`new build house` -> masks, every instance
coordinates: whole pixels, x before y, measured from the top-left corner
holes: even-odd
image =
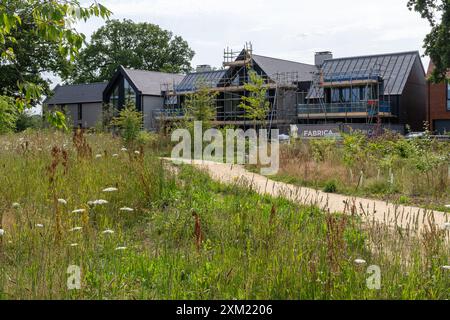
[[[156,129],[153,119],[153,111],[162,109],[164,106],[164,95],[162,94],[161,87],[163,83],[171,83],[175,85],[181,81],[185,77],[182,75],[149,71],[128,69],[120,66],[112,78],[108,83],[101,83],[57,86],[54,90],[53,95],[45,100],[44,105],[49,111],[55,108],[67,112],[68,117],[73,121],[73,127],[89,128],[93,127],[101,120],[102,114],[102,109],[105,104],[111,104],[115,110],[120,110],[130,103],[135,105],[139,111],[143,112],[144,116],[144,128],[148,130]]]
[[[280,59],[254,54],[251,45],[246,45],[243,50],[235,51],[229,49],[224,50],[223,69],[215,70],[206,65],[199,66],[197,71],[184,75],[128,69],[120,66],[108,84],[100,84],[56,87],[54,96],[47,101],[48,106],[61,105],[68,105],[71,111],[74,105],[81,105],[82,116],[75,112],[77,120],[74,125],[88,127],[96,122],[92,119],[83,119],[89,106],[83,106],[85,91],[97,91],[95,100],[97,105],[91,113],[101,116],[98,105],[109,103],[119,110],[126,104],[133,103],[144,115],[144,128],[148,130],[156,130],[162,126],[170,126],[184,116],[184,108],[187,96],[201,89],[215,94],[214,102],[216,110],[214,124],[218,126],[232,125],[244,128],[254,126],[255,122],[249,119],[241,105],[242,97],[251,95],[244,85],[250,81],[250,73],[255,73],[261,77],[267,90],[266,99],[271,106],[266,118],[258,120],[257,125],[269,128],[278,128],[286,134],[293,125],[301,127],[340,125],[344,124],[357,127],[380,125],[403,127],[407,124],[413,130],[422,130],[424,122],[427,118],[427,86],[424,69],[418,52],[409,52],[333,59],[332,52],[322,52],[316,53],[314,65]],[[66,94],[71,99],[63,99]]]
[[[299,105],[298,116],[300,124],[348,123],[371,124],[378,123],[408,125],[414,130],[423,130],[423,123],[426,118],[426,83],[424,69],[418,52],[406,52],[389,54],[332,59],[331,57],[323,61],[323,65],[317,73],[315,82],[307,93],[304,103]]]
[[[45,109],[51,110],[58,109],[65,112],[67,117],[70,121],[69,126],[87,128],[94,127],[101,118],[103,103],[103,92],[107,85],[107,83],[94,83],[90,84],[66,85],[63,86],[57,85],[53,91],[53,96],[47,98],[44,102]]]
[[[444,134],[450,132],[450,70],[447,74],[447,81],[440,83],[433,83],[430,81],[428,81],[428,89],[427,118],[430,125],[431,132],[432,130],[439,134]],[[428,71],[428,75],[430,76],[434,69],[434,65],[431,61]]]

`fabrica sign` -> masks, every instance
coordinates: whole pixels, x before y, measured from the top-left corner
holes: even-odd
[[[312,126],[300,126],[300,130],[299,128],[301,138],[330,138],[339,137],[340,135],[340,129],[338,125],[316,125]]]

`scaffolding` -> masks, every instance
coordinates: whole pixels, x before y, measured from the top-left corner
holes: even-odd
[[[391,96],[384,93],[384,81],[383,77],[386,71],[379,65],[367,70],[354,70],[350,72],[339,73],[323,74],[323,69],[312,75],[313,79],[310,91],[301,93],[301,101],[298,105],[298,118],[307,124],[316,123],[335,123],[341,119],[346,123],[364,120],[365,124],[381,123],[383,119],[394,118],[391,102]],[[335,94],[338,93],[338,100],[337,98]]]
[[[157,117],[166,121],[177,121],[183,113],[183,101],[187,95],[197,92],[201,88],[218,94],[215,99],[216,111],[216,117],[214,124],[218,126],[232,125],[246,127],[252,126],[254,122],[246,118],[245,112],[240,106],[243,96],[248,96],[249,92],[245,88],[245,84],[250,82],[250,72],[254,71],[263,79],[267,93],[267,100],[271,104],[266,121],[258,121],[258,126],[263,126],[269,129],[284,126],[288,127],[297,116],[297,104],[296,97],[298,90],[299,76],[298,72],[287,72],[268,75],[255,70],[253,62],[253,48],[251,43],[246,43],[243,49],[239,51],[234,51],[229,48],[225,48],[223,66],[227,69],[223,69],[224,75],[218,79],[202,79],[187,90],[182,90],[174,83],[164,84],[160,87],[164,97],[164,109],[156,112]]]

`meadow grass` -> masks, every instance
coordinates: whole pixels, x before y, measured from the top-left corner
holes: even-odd
[[[206,174],[188,166],[175,167],[160,160],[151,146],[123,149],[122,141],[103,134],[81,136],[73,141],[72,135],[42,131],[0,137],[0,200],[1,227],[5,232],[0,238],[0,299],[446,299],[450,298],[450,271],[442,267],[449,264],[449,230],[430,228],[419,234],[390,229],[379,223],[363,223],[360,217],[324,213],[317,208],[301,206],[282,199],[259,195],[244,184],[225,185],[212,181]],[[71,265],[81,266],[81,290],[67,290],[67,268]],[[371,290],[366,285],[368,265],[378,265],[381,269],[381,290]],[[96,205],[87,203],[104,199],[106,204]],[[107,187],[117,191],[103,192]],[[365,263],[354,263],[358,259],[363,259]],[[73,214],[78,209],[86,211]],[[126,207],[134,211],[120,210]]]
[[[356,134],[347,136],[343,142],[329,139],[308,141],[294,140],[288,145],[282,145],[280,152],[280,169],[277,175],[272,176],[271,179],[291,184],[340,194],[378,199],[404,205],[412,205],[450,213],[450,176],[450,143],[434,141],[430,139],[408,140],[388,133],[382,137],[371,139]],[[257,172],[259,168],[250,165],[249,170]]]

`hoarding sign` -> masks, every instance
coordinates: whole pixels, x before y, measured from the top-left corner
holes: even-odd
[[[299,125],[299,134],[300,138],[306,139],[315,138],[335,138],[340,136],[340,129],[339,125],[335,124],[322,124],[324,125],[318,124],[320,125]]]

